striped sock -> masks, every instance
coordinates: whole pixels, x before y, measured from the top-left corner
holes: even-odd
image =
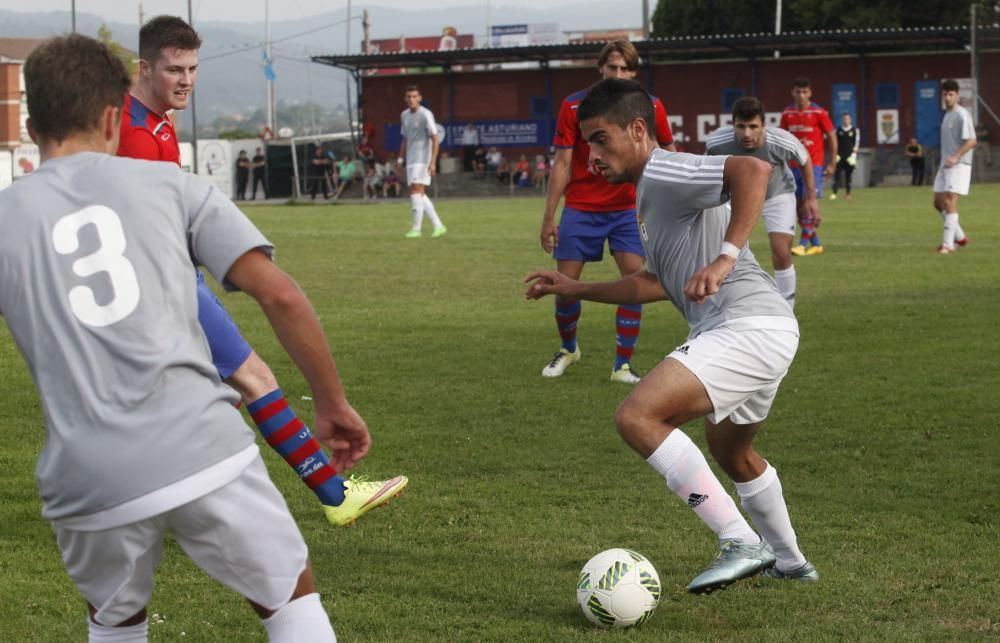
[[[571,353],[575,353],[577,348],[576,335],[577,323],[580,316],[582,306],[579,300],[566,301],[556,298],[556,311],[555,315],[556,321],[562,341],[562,348]]]
[[[642,305],[619,305],[616,314],[616,356],[614,370],[618,370],[625,364],[630,363],[639,334],[642,312]]]
[[[295,470],[303,481],[319,498],[324,505],[337,506],[344,501],[344,480],[330,464],[326,455],[307,427],[293,412],[280,389],[276,389],[246,406],[262,435],[271,447]]]

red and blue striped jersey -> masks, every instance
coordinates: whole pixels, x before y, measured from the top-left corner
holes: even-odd
[[[827,111],[815,103],[811,102],[805,109],[798,109],[794,103],[786,107],[782,114],[779,127],[788,131],[798,138],[809,153],[813,166],[822,168],[825,164],[825,155],[824,134],[834,132],[834,127]],[[793,163],[792,167],[798,166]],[[836,162],[836,158],[831,161]]]
[[[577,117],[577,107],[587,95],[587,89],[570,95],[563,101],[558,118],[553,144],[557,148],[572,148],[571,175],[565,191],[565,207],[591,212],[614,212],[635,208],[635,187],[630,183],[615,185],[610,184],[589,165],[589,145],[582,135]],[[662,146],[670,145],[673,140],[665,109],[658,98],[650,96],[655,109],[655,130],[658,143]]]
[[[129,93],[124,104],[120,129],[120,139],[117,156],[158,161],[168,161],[180,165],[180,152],[175,130],[172,123],[167,117],[157,114]]]

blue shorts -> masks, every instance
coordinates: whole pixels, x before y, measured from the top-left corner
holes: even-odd
[[[222,379],[228,379],[249,357],[252,350],[250,346],[242,336],[237,326],[216,296],[206,283],[201,270],[197,270],[198,318],[209,344],[212,361]]]
[[[563,211],[559,225],[559,241],[552,255],[557,260],[565,260],[591,262],[602,261],[606,241],[611,252],[628,252],[644,258],[645,252],[641,242],[635,209],[609,212],[589,212],[566,207]]]
[[[805,188],[800,167],[793,167],[792,172],[795,180],[796,188],[795,195],[797,200],[802,200],[805,195]],[[816,186],[817,198],[822,198],[823,194],[824,167],[812,166],[814,177],[814,185]]]

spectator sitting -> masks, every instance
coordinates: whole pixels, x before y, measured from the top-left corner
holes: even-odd
[[[500,167],[501,163],[504,159],[504,157],[496,147],[491,147],[486,155],[487,167],[489,170],[495,172]]]
[[[517,187],[527,187],[530,185],[531,171],[531,167],[527,159],[526,155],[522,154],[513,169],[512,176],[513,174],[512,180]]]
[[[364,182],[364,200],[373,200],[377,198],[377,189],[379,182],[379,177],[378,177],[374,166],[367,166]]]
[[[396,164],[390,156],[382,166],[381,182],[383,197],[388,197],[390,191],[396,197],[400,196],[400,191],[401,187],[399,177],[396,172]]]
[[[487,167],[487,157],[486,150],[479,146],[475,151],[473,162],[473,173],[479,178],[485,178]]]
[[[375,153],[374,149],[370,143],[369,138],[366,134],[361,139],[356,151],[357,151],[358,158],[365,168],[374,168],[376,161]]]
[[[511,177],[511,167],[506,157],[501,155],[499,162],[495,170],[495,174],[498,181],[503,184],[509,184]]]
[[[536,156],[535,168],[532,180],[532,186],[537,187],[544,188],[549,169],[545,155],[540,154]]]
[[[349,153],[345,159],[337,164],[339,183],[337,190],[334,196],[335,199],[339,198],[346,188],[350,186],[359,176],[358,168]]]

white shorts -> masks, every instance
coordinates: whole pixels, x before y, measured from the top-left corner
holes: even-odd
[[[406,166],[407,180],[408,185],[419,184],[427,186],[431,184],[431,177],[429,173],[427,164],[412,164]]]
[[[133,616],[146,606],[152,593],[155,571],[162,557],[164,537],[168,531],[188,556],[206,573],[255,603],[275,611],[288,602],[305,567],[308,555],[307,547],[281,494],[270,479],[259,455],[234,481],[209,494],[169,511],[141,521],[101,531],[77,531],[53,525],[66,569],[74,583],[89,603],[97,609],[95,619],[103,625],[114,626]]]
[[[750,424],[760,422],[766,418],[781,381],[786,373],[796,352],[799,338],[793,319],[787,330],[761,329],[736,330],[723,326],[705,332],[687,341],[667,356],[680,362],[703,383],[715,410],[707,416],[710,422],[717,424],[728,417],[736,424]]]
[[[761,213],[768,234],[776,233],[785,234],[795,236],[797,218],[796,213],[796,199],[794,193],[784,193],[765,200]]]
[[[946,192],[961,195],[968,195],[971,179],[971,165],[967,164],[959,164],[950,168],[940,167],[936,175],[934,183],[933,192],[938,193],[942,193]]]

